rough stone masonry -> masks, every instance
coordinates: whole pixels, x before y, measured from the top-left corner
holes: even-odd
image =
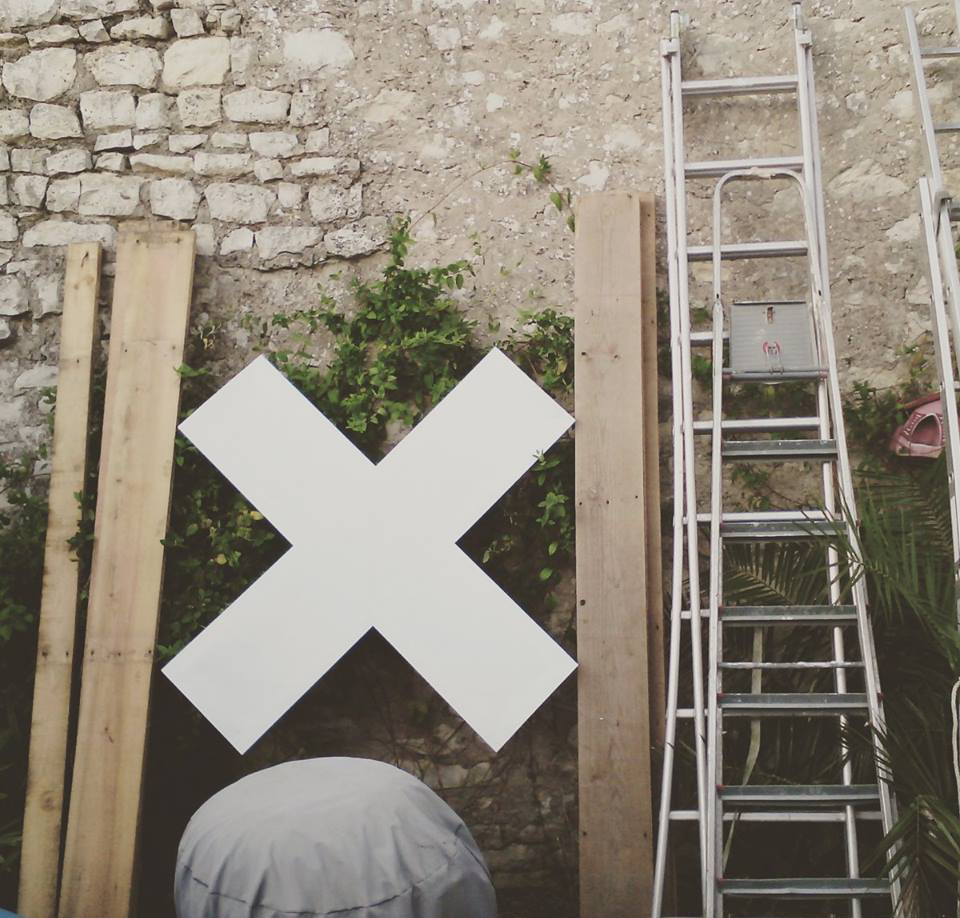
[[[476,317],[511,324],[522,308],[538,303],[572,307],[572,237],[542,191],[502,162],[514,146],[527,158],[550,156],[557,182],[575,193],[611,189],[663,190],[658,40],[665,33],[672,0],[30,0],[0,0],[0,450],[33,447],[47,437],[39,390],[55,383],[64,244],[96,239],[105,245],[107,284],[118,222],[152,217],[179,220],[196,228],[200,250],[193,314],[216,329],[225,360],[237,366],[251,357],[240,317],[270,314],[282,305],[311,303],[335,274],[375,268],[390,216],[436,209],[418,225],[415,259],[478,258],[478,284],[461,295]],[[929,322],[915,185],[921,169],[901,0],[807,0],[806,11],[814,37],[838,346],[845,382],[867,377],[876,385],[892,384],[905,373],[899,349],[917,340]],[[681,0],[689,20],[685,47],[691,75],[790,72],[794,63],[786,0]],[[706,156],[774,153],[796,148],[795,128],[780,125],[780,111],[732,107],[707,120],[687,139]],[[915,0],[922,31],[945,38],[950,26],[950,3]],[[960,65],[945,64],[934,76],[933,99],[949,114]],[[497,870],[523,873],[531,855],[521,842],[494,859]],[[754,208],[758,228],[778,216],[776,198],[770,208]]]

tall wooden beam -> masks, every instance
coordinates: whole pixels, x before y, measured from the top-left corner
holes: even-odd
[[[576,337],[575,341],[576,489],[579,699],[580,880],[582,918],[633,918],[644,913],[651,895],[653,856],[648,630],[647,463],[658,459],[647,455],[649,435],[645,421],[644,326],[642,311],[644,299],[644,205],[651,206],[650,197],[632,193],[587,194],[580,199],[576,223]]]
[[[659,453],[659,437],[658,312],[656,274],[656,227],[655,198],[653,194],[641,194],[641,271],[643,379],[644,471],[646,498],[645,518],[646,529],[648,655],[651,741],[658,758],[662,755],[665,731],[665,705],[666,687],[663,602],[661,520],[661,499]]]
[[[97,326],[97,306],[100,272],[100,245],[93,243],[72,245],[67,248],[60,339],[59,369],[53,437],[40,614],[19,883],[18,909],[30,918],[54,918],[61,853],[68,734],[75,649],[78,590],[78,559],[68,544],[79,528],[81,508],[76,496],[85,491],[89,412]]]
[[[166,228],[161,224],[146,229],[139,225],[119,233],[93,555],[82,674],[79,717],[59,909],[59,918],[128,918],[132,909],[144,759],[163,564],[163,545],[168,519],[180,382],[177,368],[182,364],[194,267],[195,233]]]

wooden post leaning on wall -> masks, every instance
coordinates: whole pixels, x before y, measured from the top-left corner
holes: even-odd
[[[100,246],[96,243],[69,245],[66,256],[56,406],[55,410],[40,614],[19,883],[18,910],[31,918],[54,918],[60,865],[68,737],[76,637],[79,568],[77,556],[67,543],[77,533],[82,511],[76,495],[85,492],[89,415],[97,326],[97,305],[100,275]]]
[[[656,225],[655,198],[653,194],[641,194],[641,270],[643,381],[644,460],[646,539],[648,650],[651,742],[658,764],[662,756],[665,732],[666,660],[665,656],[663,602],[663,563],[661,533],[661,498],[659,452],[658,312],[656,274]]]
[[[145,748],[163,565],[163,545],[168,520],[180,386],[177,370],[183,360],[194,266],[195,234],[161,225],[137,224],[121,230],[118,240],[93,556],[82,673],[79,715],[59,907],[60,918],[128,918],[132,910]]]
[[[646,467],[658,461],[646,416],[656,401],[648,396],[649,326],[643,319],[644,302],[649,300],[652,267],[647,236],[651,230],[652,196],[633,193],[602,193],[582,196],[576,218],[576,310],[575,355],[577,594],[578,600],[580,881],[582,918],[633,918],[643,914],[650,900],[653,866],[650,693],[649,641],[648,612],[660,618],[660,598],[649,608],[649,570],[660,563],[657,540],[649,539],[650,519],[659,528],[659,508],[651,512],[658,495],[647,495],[647,486],[657,482]]]

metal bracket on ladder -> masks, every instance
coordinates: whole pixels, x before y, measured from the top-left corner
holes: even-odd
[[[839,784],[728,785],[723,753],[724,718],[811,717],[843,721],[856,719],[882,731],[884,723],[875,649],[867,611],[866,588],[853,559],[842,557],[834,542],[838,533],[859,552],[851,469],[847,452],[833,334],[811,39],[796,2],[793,11],[796,74],[687,80],[683,75],[680,13],[672,12],[670,36],[661,42],[673,397],[674,495],[672,594],[666,732],[652,915],[662,918],[671,824],[697,822],[703,917],[723,918],[726,899],[749,899],[773,914],[779,900],[843,900],[850,918],[860,918],[865,897],[900,898],[896,881],[861,875],[858,823],[878,818],[885,833],[895,823],[895,805],[889,785],[878,772],[872,784],[856,783],[849,760],[839,768]],[[806,258],[809,291],[803,304],[785,304],[810,318],[814,364],[796,365],[779,347],[767,370],[724,365],[737,344],[725,326],[729,305],[724,302],[721,267],[726,260],[760,258]],[[718,97],[748,97],[773,93],[795,95],[803,149],[794,153],[686,163],[684,136],[684,103],[699,104]],[[827,602],[820,606],[726,606],[724,601],[723,560],[725,546],[732,541],[783,541],[808,538],[824,542]],[[843,825],[847,875],[830,878],[724,876],[725,846],[734,825],[738,822],[833,822]],[[797,187],[805,230],[803,239],[725,243],[720,239],[722,196],[730,182],[785,180]],[[739,460],[818,463],[821,508],[735,513],[723,507],[723,467]],[[779,627],[826,629],[831,649],[827,659],[793,662],[724,660],[724,636],[728,629]],[[724,390],[731,383],[769,382],[801,379],[815,391],[817,413],[806,417],[724,418]],[[673,804],[678,723],[693,723],[696,809],[680,809]],[[687,212],[687,180],[714,181],[713,235],[710,244],[690,245]],[[691,331],[690,264],[708,260],[713,266],[713,326],[709,332]],[[832,691],[762,692],[762,674],[791,669],[832,673]],[[695,420],[692,347],[712,348],[712,419]],[[679,708],[681,646],[688,626],[692,708]],[[701,595],[701,530],[708,527],[710,547],[706,602]],[[750,671],[751,692],[725,691],[723,680]],[[841,596],[841,573],[852,583],[848,596]],[[767,299],[744,305],[777,306],[785,301]],[[710,477],[697,475],[709,455]],[[848,686],[848,673],[863,687],[857,690]]]
[[[960,57],[960,47],[921,47],[915,13],[908,7],[905,12],[913,69],[913,79],[928,175],[920,179],[919,190],[924,237],[928,259],[928,274],[931,291],[931,322],[940,382],[952,533],[954,570],[957,578],[957,620],[960,627],[960,509],[956,491],[960,483],[960,421],[957,414],[955,350],[960,344],[960,280],[952,224],[960,218],[960,214],[953,204],[953,196],[945,183],[937,135],[958,130],[955,124],[939,124],[934,121],[926,79],[925,62]],[[956,40],[960,41],[960,0],[954,0]]]

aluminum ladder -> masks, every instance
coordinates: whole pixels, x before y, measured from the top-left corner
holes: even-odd
[[[865,584],[855,576],[849,598],[842,598],[838,574],[847,563],[833,546],[839,530],[858,548],[852,477],[846,444],[833,334],[810,32],[805,28],[799,2],[792,9],[796,72],[786,75],[713,79],[683,79],[680,13],[671,13],[670,36],[661,43],[673,399],[674,493],[672,592],[666,729],[652,911],[654,918],[663,917],[671,826],[681,822],[696,822],[702,881],[700,893],[703,918],[722,918],[730,901],[775,915],[780,900],[842,901],[845,913],[860,918],[867,897],[898,901],[897,883],[861,876],[857,824],[865,818],[879,819],[884,833],[895,823],[895,804],[887,781],[856,785],[851,764],[844,762],[840,783],[831,785],[729,785],[724,782],[723,739],[724,718],[821,717],[844,721],[854,718],[882,731],[884,718]],[[806,258],[808,269],[808,306],[817,365],[791,373],[739,373],[724,371],[727,335],[721,269],[727,259]],[[794,155],[687,163],[684,152],[684,106],[707,98],[790,93],[796,100],[802,150]],[[821,606],[724,606],[722,567],[724,546],[739,541],[812,539],[823,540],[831,603]],[[834,878],[726,877],[723,870],[725,827],[735,822],[787,822],[840,822],[843,828],[847,875]],[[785,664],[753,660],[742,664],[723,660],[723,638],[728,629],[773,627],[779,625],[830,629],[831,659],[786,665],[831,671],[834,691],[802,694],[765,693],[758,687],[763,673]],[[821,508],[743,513],[725,510],[722,493],[724,464],[744,460],[810,460],[820,463]],[[804,218],[805,236],[800,240],[722,243],[722,194],[732,182],[784,180],[796,189]],[[816,415],[724,420],[723,388],[730,382],[771,382],[800,378],[816,389]],[[673,803],[678,723],[692,721],[697,809],[677,809]],[[687,180],[714,180],[712,244],[690,245],[687,214]],[[692,332],[689,269],[696,260],[713,263],[712,330]],[[709,346],[712,357],[712,419],[697,420],[694,413],[693,348]],[[688,629],[692,708],[679,708],[681,642]],[[724,693],[723,676],[739,668],[751,670],[751,693]],[[707,512],[700,511],[697,469],[709,457]],[[704,601],[700,567],[701,533],[709,532],[709,563]],[[848,691],[848,673],[858,673],[864,691]],[[847,659],[851,629],[860,652],[859,659]]]
[[[956,46],[921,47],[916,17],[912,8],[905,9],[916,102],[919,115],[927,175],[919,180],[922,226],[928,261],[928,276],[931,292],[931,322],[940,386],[953,544],[953,563],[957,582],[958,626],[960,626],[960,511],[956,490],[960,475],[960,434],[957,410],[955,359],[955,349],[960,341],[960,279],[952,224],[960,220],[960,208],[945,184],[937,135],[960,132],[960,123],[936,123],[933,116],[926,69],[926,63],[960,58],[960,0],[954,0]]]

